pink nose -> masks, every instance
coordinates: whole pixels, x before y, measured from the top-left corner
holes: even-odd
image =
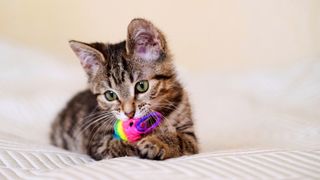
[[[132,112],[125,112],[125,115],[129,118],[133,118],[135,113],[135,111],[130,111]]]

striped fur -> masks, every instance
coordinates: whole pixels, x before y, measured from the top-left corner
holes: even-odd
[[[71,47],[78,57],[88,76],[89,89],[79,93],[74,97],[70,101],[57,117],[52,126],[51,140],[54,145],[73,151],[85,153],[98,160],[108,158],[127,156],[138,156],[142,158],[162,160],[169,158],[198,153],[198,144],[194,129],[191,109],[187,94],[178,80],[164,36],[155,26],[145,19],[135,19],[128,25],[128,36],[126,41],[115,44],[94,43],[90,44],[74,41],[70,42]],[[164,122],[151,134],[142,138],[138,143],[126,143],[113,138],[113,125],[116,119],[126,120],[130,117],[126,116],[127,111],[136,118],[141,117],[151,111],[157,111],[163,114],[165,118]],[[134,88],[138,81],[147,80],[150,88],[144,93],[137,93]],[[109,89],[117,94],[118,99],[111,102],[106,99],[105,94]]]

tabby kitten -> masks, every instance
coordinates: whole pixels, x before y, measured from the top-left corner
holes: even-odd
[[[159,160],[198,153],[198,144],[194,130],[192,116],[187,94],[178,80],[172,60],[164,35],[149,21],[142,19],[134,19],[128,26],[127,40],[116,44],[94,43],[90,44],[74,41],[69,42],[72,49],[79,59],[81,64],[88,76],[89,89],[79,93],[69,101],[67,105],[58,116],[52,125],[51,140],[54,145],[76,152],[86,153],[96,160],[126,156],[138,156],[142,158]],[[141,117],[152,111],[159,111],[164,117],[163,123],[150,134],[143,137],[136,143],[129,143],[118,140],[113,137],[113,125],[117,119],[125,120]]]

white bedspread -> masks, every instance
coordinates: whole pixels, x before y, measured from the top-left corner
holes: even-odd
[[[301,179],[309,178],[320,179],[320,59],[307,59],[282,68],[266,69],[255,69],[245,72],[192,72],[181,70],[181,76],[190,93],[195,112],[197,133],[201,143],[202,153],[198,155],[167,160],[162,162],[143,160],[136,158],[128,157],[96,162],[85,155],[71,153],[48,145],[48,135],[50,124],[56,114],[70,97],[78,91],[85,88],[85,76],[75,58],[68,63],[61,63],[58,58],[42,54],[36,51],[12,45],[4,42],[0,42],[1,63],[0,70],[0,179],[47,179],[51,178],[72,179],[198,179],[245,178],[258,179],[262,178]]]
[[[37,143],[28,142],[15,137],[7,137],[9,136],[1,133],[0,148],[0,179],[67,179],[117,179],[121,180],[126,179],[185,179],[233,179],[237,178],[246,179],[291,179],[320,178],[320,150],[299,150],[257,150],[233,152],[220,152],[204,153],[197,155],[168,160],[160,162],[158,161],[144,160],[132,157],[117,158],[108,160],[96,161],[92,160],[88,156],[72,153],[50,146],[37,145]]]

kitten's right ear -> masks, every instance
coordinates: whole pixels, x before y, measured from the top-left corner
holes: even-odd
[[[105,60],[103,55],[102,54],[102,53],[85,43],[73,40],[70,40],[69,42],[70,46],[79,59],[81,64],[83,68],[89,76],[93,76],[97,73],[98,69],[102,66],[102,64]]]
[[[129,55],[132,55],[138,58],[148,62],[152,62],[157,60],[165,54],[167,49],[166,45],[166,41],[164,36],[158,28],[153,25],[150,21],[141,18],[137,18],[132,20],[128,26],[127,45],[127,51]]]

